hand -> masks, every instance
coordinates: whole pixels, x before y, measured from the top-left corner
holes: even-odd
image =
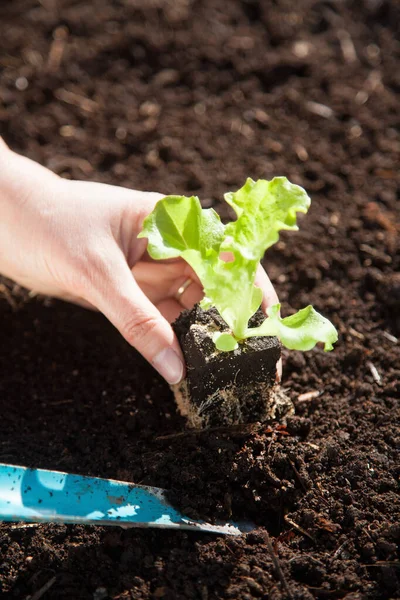
[[[169,323],[175,319],[183,308],[190,308],[202,298],[202,288],[190,267],[181,259],[163,262],[151,260],[146,251],[146,239],[136,239],[144,221],[162,194],[136,191],[97,183],[64,180],[35,162],[11,152],[0,139],[0,272],[33,291],[75,302],[100,310],[117,328],[127,341],[139,351],[170,384],[179,382],[184,376],[184,359],[178,342]],[[264,308],[278,301],[276,294],[264,270],[260,267],[256,282],[264,291]],[[182,294],[177,294],[181,286],[186,287]]]

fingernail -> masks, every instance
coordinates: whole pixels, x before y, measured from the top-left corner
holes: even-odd
[[[152,363],[155,368],[166,380],[171,385],[179,383],[182,379],[184,371],[184,366],[180,358],[172,348],[164,348],[155,358]]]

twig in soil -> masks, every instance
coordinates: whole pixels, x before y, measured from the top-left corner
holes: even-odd
[[[14,530],[15,529],[21,529],[37,527],[41,524],[39,523],[20,523],[22,524],[17,524],[11,525],[11,527],[10,528]]]
[[[0,66],[4,67],[19,68],[20,66],[20,61],[18,58],[10,56],[1,56],[0,59]]]
[[[324,496],[324,491],[319,481],[316,482],[316,487],[318,488],[319,492],[319,496],[322,501],[328,506],[329,506],[329,502],[327,500]]]
[[[53,40],[51,44],[47,60],[46,69],[49,73],[54,73],[58,71],[60,67],[64,53],[65,48],[68,35],[68,30],[66,27],[62,26],[56,28],[53,34]]]
[[[321,560],[319,560],[314,556],[309,553],[302,553],[302,557],[310,559],[310,562],[324,569],[324,565]],[[288,560],[289,564],[293,562],[298,560],[298,556],[294,556]],[[306,587],[311,588],[311,585]]]
[[[334,553],[332,557],[334,559],[340,557],[341,554],[345,547],[348,545],[349,541],[350,540],[345,540],[345,542],[341,544],[338,548]]]
[[[385,338],[392,342],[392,343],[397,344],[399,340],[397,340],[399,339],[388,332],[384,331],[383,330],[382,334]]]
[[[375,541],[370,532],[370,523],[364,530],[365,532],[368,536],[370,540],[374,545]]]
[[[286,522],[312,541],[315,543],[316,543],[316,539],[310,534],[300,526],[296,523],[290,519],[286,516],[284,516],[284,519]]]
[[[292,461],[289,459],[288,458],[289,463],[291,466],[296,477],[296,478],[300,484],[304,492],[307,492],[308,490],[304,483],[304,482],[299,472]]]
[[[307,151],[305,147],[299,144],[295,144],[297,145],[294,145],[294,149],[298,158],[303,162],[305,162],[308,160],[309,156]]]
[[[54,576],[36,592],[33,595],[29,597],[29,600],[38,600],[52,587],[56,580],[56,576]]]
[[[338,37],[343,56],[346,62],[351,63],[356,62],[358,59],[356,52],[355,47],[349,32],[343,29],[339,29],[337,32],[337,37]]]
[[[54,92],[54,96],[59,100],[64,102],[68,104],[76,106],[87,112],[95,112],[99,107],[98,103],[86,97],[65,89],[63,88],[59,88]]]
[[[62,405],[69,404],[73,403],[73,399],[67,399],[63,400],[52,402],[49,403],[50,406],[57,406]]]
[[[323,598],[336,598],[340,597],[340,592],[336,589],[332,590],[328,590],[325,588],[320,588],[312,586],[310,586],[306,584],[307,585],[307,589],[313,593],[314,597]]]
[[[387,566],[400,568],[400,561],[377,561],[376,563],[370,564],[365,564],[362,566],[373,567],[382,567]]]
[[[207,430],[195,430],[191,431],[186,431],[174,433],[156,437],[154,441],[166,441],[184,437],[188,437],[196,435],[200,433],[202,433]]]
[[[307,445],[311,448],[316,451],[319,451],[320,450],[320,446],[317,445],[313,443],[309,442],[304,442],[305,445]]]
[[[185,437],[196,436],[208,433],[220,433],[222,434],[227,433],[234,437],[235,434],[240,436],[247,435],[258,432],[262,427],[261,423],[255,423],[251,424],[241,424],[229,426],[215,427],[203,429],[196,429],[185,431],[159,436],[154,440],[158,441],[162,441]]]
[[[382,211],[379,206],[376,202],[369,202],[363,211],[363,217],[367,219],[368,221],[378,225],[384,229],[389,233],[395,235],[399,232],[400,226],[397,222],[396,215],[392,212],[386,211]],[[375,80],[380,77],[378,74],[375,78]],[[375,172],[376,175],[381,176],[382,173],[379,175]],[[368,248],[372,248],[370,246],[366,245]]]
[[[57,173],[59,173],[68,168],[78,168],[86,175],[90,175],[93,171],[93,166],[85,159],[75,157],[71,157],[58,155],[54,157],[49,160],[47,165],[49,168]]]
[[[316,390],[314,391],[312,391],[304,393],[299,395],[297,399],[298,402],[306,402],[318,397],[320,394],[321,396],[322,391]]]
[[[367,244],[360,244],[359,249],[363,252],[381,260],[385,263],[387,264],[391,264],[392,262],[392,257],[387,254],[376,249],[372,247]]]
[[[359,332],[353,328],[349,326],[348,331],[352,336],[356,337],[361,340],[365,340],[365,335]]]
[[[286,592],[288,597],[292,600],[294,598],[291,592],[284,574],[280,565],[279,558],[275,553],[270,539],[268,531],[265,530],[266,538],[266,544],[273,563],[276,571],[280,580],[282,586]]]
[[[8,303],[15,312],[17,309],[17,304],[10,291],[5,284],[0,284],[0,295],[3,295]]]
[[[371,361],[367,361],[367,365],[370,370],[372,376],[375,382],[376,383],[381,386],[382,384],[381,376],[380,375],[376,368]]]
[[[322,117],[328,119],[332,118],[334,115],[334,110],[329,107],[325,105],[312,101],[307,101],[305,104],[306,109],[310,112],[317,115]]]

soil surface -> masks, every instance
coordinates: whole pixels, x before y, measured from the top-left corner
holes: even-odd
[[[308,190],[314,202],[298,233],[283,235],[264,263],[282,300],[284,315],[310,303],[334,322],[341,336],[334,352],[284,353],[284,384],[297,409],[285,428],[256,425],[253,429],[188,433],[167,385],[123,340],[103,316],[60,302],[29,297],[4,280],[0,300],[0,461],[126,480],[168,488],[178,505],[192,516],[254,521],[255,532],[231,539],[204,534],[94,527],[0,525],[0,598],[89,599],[337,599],[399,599],[399,412],[400,306],[399,255],[399,44],[395,37],[400,15],[396,0],[291,1],[221,0],[18,0],[0,4],[0,131],[11,146],[64,176],[174,193],[195,193],[226,217],[229,211],[220,201],[224,192],[242,186],[247,176],[255,178],[285,175]]]

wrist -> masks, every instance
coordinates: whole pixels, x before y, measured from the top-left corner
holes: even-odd
[[[13,156],[14,154],[1,137],[0,139],[0,214],[4,219],[4,212],[14,200],[12,191],[13,187],[13,177],[12,173],[14,170],[13,164],[14,160]]]
[[[56,194],[54,190],[59,179],[57,175],[35,162],[14,152],[0,138],[0,274],[7,276],[25,287],[33,287],[29,282],[38,262],[39,248],[42,241],[38,232],[41,228],[42,216],[46,211],[49,202]]]
[[[0,157],[3,153],[4,152],[9,152],[9,149],[3,138],[0,135]]]
[[[12,157],[13,153],[5,142],[1,136],[0,138],[0,196],[1,194],[2,188],[6,183],[8,179],[8,175],[10,164]]]
[[[21,174],[18,177],[18,168],[15,163],[19,156],[11,150],[2,138],[0,138],[0,204],[2,204],[16,201],[16,195],[13,190],[20,185],[22,179]]]
[[[0,138],[0,206],[11,203],[15,208],[23,206],[33,196],[37,196],[37,191],[42,190],[43,192],[54,184],[60,178],[48,169],[28,158],[16,153],[9,148],[2,138]]]

